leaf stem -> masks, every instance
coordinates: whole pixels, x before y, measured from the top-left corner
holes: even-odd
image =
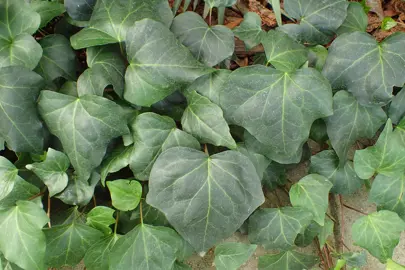
[[[141,199],[139,204],[140,218],[141,224],[143,224],[143,216],[142,203],[142,199]]]
[[[204,152],[208,155],[209,155],[208,148],[207,149],[207,144],[204,144]]]
[[[119,213],[121,212],[117,211],[116,220],[115,221],[114,232],[115,236],[117,234],[117,230],[119,218]]]
[[[209,26],[213,25],[212,24],[212,8],[210,8],[209,15]]]
[[[50,194],[48,194],[48,198],[47,211],[47,215],[49,219],[48,226],[50,229],[51,227],[51,220],[50,222],[51,214],[51,199]]]
[[[323,264],[323,269],[327,270],[328,269],[327,267],[327,263],[326,265],[325,261],[322,251],[321,252],[319,241],[317,237],[313,240],[315,241],[315,245],[317,249],[319,258],[320,258],[321,262],[322,266]]]
[[[92,199],[93,197],[93,201],[94,207],[97,207],[96,199],[94,193]]]
[[[37,194],[32,196],[33,197],[28,198],[29,202],[30,201],[38,197],[40,197],[44,195],[46,191],[47,188],[45,187],[41,192]]]
[[[347,205],[343,203],[342,205],[347,208],[362,214],[367,216],[369,214],[367,213],[362,211],[351,206]]]

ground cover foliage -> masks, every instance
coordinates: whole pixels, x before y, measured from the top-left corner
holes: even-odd
[[[380,42],[366,32],[368,9],[363,3],[340,0],[283,0],[283,13],[290,23],[282,24],[281,15],[277,16],[278,28],[264,31],[257,13],[247,12],[238,27],[224,27],[224,11],[236,4],[235,0],[176,1],[158,0],[69,0],[62,1],[20,0],[0,0],[0,181],[0,269],[40,270],[84,263],[87,269],[191,269],[186,260],[193,254],[214,250],[216,269],[237,269],[251,257],[259,245],[272,252],[259,258],[257,268],[264,269],[358,269],[366,265],[366,251],[392,269],[404,269],[391,259],[405,225],[405,104],[405,40],[405,33],[394,33]],[[366,184],[369,191],[369,200],[377,205],[378,211],[359,218],[351,229],[355,244],[365,250],[354,253],[339,247],[328,254],[334,258],[326,258],[296,249],[315,242],[321,252],[332,249],[330,238],[337,221],[329,213],[329,198],[354,193]],[[261,44],[265,52],[255,57],[255,63],[235,69],[229,64],[235,60],[235,37],[243,41],[247,50]],[[288,183],[285,170],[305,159],[310,159],[310,173],[295,183]],[[280,188],[289,194],[290,203],[276,208],[263,207],[266,192],[277,192]],[[222,242],[237,231],[248,234],[250,244]],[[372,138],[378,136],[374,144],[352,151],[359,139]],[[306,142],[310,139],[320,144],[323,150],[311,156]],[[279,1],[271,1],[275,12],[280,12]],[[192,11],[200,6],[205,7],[202,12]]]

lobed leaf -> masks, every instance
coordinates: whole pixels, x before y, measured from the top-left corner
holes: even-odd
[[[243,41],[247,50],[249,50],[261,43],[262,37],[265,33],[261,27],[262,22],[260,17],[257,13],[253,12],[246,12],[244,15],[244,19],[241,24],[237,27],[233,29],[234,35]]]
[[[94,208],[87,214],[87,219],[86,224],[93,228],[94,228],[102,232],[106,235],[111,234],[111,230],[110,225],[114,224],[115,223],[115,219],[113,216],[115,210],[111,208],[103,206],[98,206]]]
[[[214,262],[217,270],[236,270],[252,256],[255,251],[257,247],[256,245],[252,245],[240,243],[223,243],[215,246],[215,258]]]
[[[293,251],[285,251],[278,254],[272,254],[266,255],[259,257],[259,261],[258,270],[270,270],[274,269],[281,270],[296,270],[309,269],[317,263],[319,259],[315,256],[301,253]]]
[[[348,7],[347,10],[347,14],[346,18],[342,24],[337,30],[336,33],[339,35],[346,33],[357,32],[355,31],[365,32],[368,24],[368,17],[364,10],[363,6],[359,3],[355,2],[350,2]]]

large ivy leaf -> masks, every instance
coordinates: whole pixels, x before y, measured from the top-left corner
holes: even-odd
[[[123,96],[124,86],[124,76],[126,65],[121,53],[117,50],[117,46],[109,46],[89,47],[86,52],[88,69],[84,71],[78,80],[77,87],[78,85],[78,93],[80,96],[88,94],[102,96],[105,88],[109,85],[113,86],[114,90],[119,96]]]
[[[32,10],[24,0],[4,0],[0,2],[0,67],[15,66],[24,66],[30,69],[34,69],[42,56],[42,49],[32,36],[38,28],[41,20],[40,15]]]
[[[33,202],[27,201],[18,201],[15,206],[5,210],[0,210],[0,250],[6,259],[24,269],[43,270],[46,245],[44,233],[42,231],[43,226],[48,222],[48,218],[43,209]]]
[[[92,12],[97,0],[64,0],[64,4],[67,12],[71,18],[75,20],[82,21],[88,21],[91,17]]]
[[[103,234],[98,230],[84,224],[74,221],[73,223],[62,225],[52,226],[52,228],[44,229],[44,234],[45,232],[47,242],[46,247],[47,252],[46,261],[47,266],[58,268],[64,266],[75,266],[82,260],[86,252],[89,248],[103,237]]]
[[[233,32],[228,28],[221,25],[209,26],[200,15],[194,12],[185,12],[175,17],[171,26],[171,30],[175,35],[185,46],[189,48],[193,55],[201,62],[209,66],[213,66],[219,63],[233,54],[235,45]]]
[[[390,36],[380,43],[375,40],[374,37],[366,33],[358,32],[348,34],[342,35],[335,39],[329,49],[329,54],[322,73],[330,80],[333,89],[339,90],[346,89],[354,95],[360,103],[367,106],[374,105],[383,105],[390,101],[392,94],[393,85],[402,87],[405,82],[405,78],[403,75],[405,72],[405,33],[396,33]]]
[[[98,166],[101,162],[105,153],[107,145],[110,140],[121,135],[129,133],[126,121],[121,121],[124,117],[123,113],[118,105],[111,101],[103,97],[87,95],[79,98],[49,91],[42,91],[39,100],[38,107],[41,115],[53,135],[58,137],[76,172],[79,178],[86,180],[90,177],[92,170]]]
[[[241,243],[233,243],[227,242],[229,243],[224,243],[220,244],[215,247],[215,259],[214,261],[216,269],[221,270],[236,270],[252,256],[255,251],[257,247],[256,245],[245,244]]]
[[[32,10],[36,12],[40,15],[41,21],[39,26],[40,28],[44,27],[54,18],[64,13],[65,12],[65,8],[63,4],[56,1],[38,0],[34,0],[30,2],[30,6]]]
[[[352,226],[352,237],[354,241],[354,244],[367,249],[373,256],[377,258],[384,264],[388,259],[392,258],[394,248],[398,245],[401,232],[405,230],[405,222],[399,218],[397,214],[393,212],[385,210],[381,210],[381,211],[373,213],[367,216],[359,218]]]
[[[218,146],[224,146],[231,149],[236,148],[236,143],[232,137],[227,123],[223,117],[223,113],[220,107],[214,103],[213,103],[207,98],[194,91],[186,93],[188,105],[184,112],[181,120],[182,128],[187,132],[188,132],[198,139],[202,143],[209,143]]]
[[[200,144],[196,139],[187,133],[176,128],[174,120],[166,116],[161,116],[154,113],[143,113],[137,117],[131,126],[132,128],[134,139],[134,147],[130,159],[130,167],[137,179],[144,180],[149,179],[149,175],[156,158],[165,150],[177,146],[192,147],[190,148],[200,149]]]
[[[358,177],[353,167],[353,162],[349,161],[341,165],[338,157],[334,150],[327,150],[319,153],[311,157],[310,173],[314,173],[319,174],[327,178],[333,185],[331,192],[339,194],[351,194],[358,190],[364,183],[364,180]]]
[[[294,251],[287,251],[277,254],[270,254],[259,257],[258,270],[271,270],[275,269],[280,270],[298,270],[309,269],[313,266],[318,262],[319,258],[315,256],[301,253]]]
[[[115,223],[115,219],[113,216],[115,210],[111,208],[103,206],[98,206],[94,208],[87,214],[87,219],[86,224],[93,228],[97,229],[105,234],[109,234],[112,232],[110,226],[110,225]]]
[[[359,104],[355,98],[349,93],[345,91],[338,91],[333,98],[333,106],[334,114],[325,119],[328,135],[332,145],[343,165],[346,161],[348,152],[357,139],[364,138],[369,138],[373,137],[379,128],[383,125],[387,118],[383,109],[379,107],[366,107]]]
[[[346,0],[325,0],[321,1],[317,0],[285,0],[284,5],[284,9],[288,15],[300,21],[300,24],[285,24],[278,28],[285,32],[292,37],[304,43],[315,44],[326,44],[332,39],[336,31],[346,18],[348,3]]]
[[[336,34],[340,35],[344,33],[349,33],[358,31],[362,32],[366,32],[366,30],[368,23],[368,17],[364,10],[363,6],[359,3],[355,2],[350,2],[348,7],[347,10],[347,14],[346,18],[341,26],[337,29]]]
[[[164,213],[172,226],[198,251],[205,251],[222,239],[228,237],[240,227],[247,218],[258,206],[264,202],[264,198],[260,182],[255,169],[249,158],[235,151],[226,151],[210,156],[194,149],[182,147],[169,148],[159,156],[151,172],[149,190],[147,197],[147,202]]]
[[[252,66],[250,67],[240,68],[231,73],[220,94],[220,106],[224,111],[225,117],[229,122],[243,127],[247,130],[262,143],[266,145],[269,150],[267,157],[280,163],[295,163],[300,161],[303,145],[308,138],[309,132],[313,121],[318,118],[332,115],[332,94],[329,83],[317,70],[309,68],[301,69],[293,73],[287,73],[263,66]]]
[[[108,181],[107,185],[110,192],[113,206],[117,209],[123,211],[127,211],[134,210],[138,205],[140,201],[142,194],[142,188],[141,184],[137,181],[133,180],[124,180],[118,179],[120,180]]]
[[[49,148],[47,153],[46,158],[43,162],[26,165],[26,169],[33,171],[45,184],[48,188],[49,194],[51,197],[58,193],[62,192],[68,184],[68,176],[66,172],[70,165],[68,157],[62,152]]]
[[[257,211],[249,218],[249,242],[262,245],[265,249],[276,249],[287,250],[294,247],[294,241],[299,233],[306,227],[308,226],[313,218],[312,214],[303,208],[284,207],[280,208],[264,208]]]
[[[107,158],[103,160],[102,164],[100,165],[101,173],[100,172],[101,178],[101,182],[104,187],[105,183],[107,177],[109,173],[112,173],[117,172],[122,169],[129,165],[129,160],[131,155],[132,149],[132,147],[118,147],[113,150]]]
[[[164,24],[148,19],[146,19],[136,23],[127,34],[126,44],[128,59],[130,64],[126,71],[125,78],[126,83],[125,87],[124,98],[130,102],[142,106],[149,106],[161,100],[172,93],[186,86],[197,78],[212,71],[197,61],[190,52],[190,51],[181,44]]]
[[[55,197],[61,200],[66,204],[71,205],[79,205],[83,206],[88,204],[94,194],[95,188],[100,179],[100,175],[94,171],[91,175],[89,180],[86,180],[73,176],[69,179],[68,186],[59,194]]]
[[[109,255],[112,249],[117,241],[121,236],[114,234],[104,238],[90,247],[86,253],[84,257],[84,262],[87,270],[109,270]]]
[[[375,145],[362,150],[356,150],[354,158],[354,167],[358,176],[363,179],[369,179],[376,173],[388,175],[394,175],[402,172],[405,165],[405,130],[404,128],[405,122],[401,122],[399,126],[393,132],[392,129],[391,119],[388,119],[384,129],[380,135]]]
[[[328,181],[328,179],[323,176],[316,174],[311,174],[304,177],[297,183],[292,186],[289,193],[290,197],[291,204],[295,207],[302,207],[307,210],[313,214],[313,220],[322,226],[324,225],[325,213],[328,207],[328,198],[329,192],[332,187],[332,183]]]
[[[131,269],[135,270],[154,269],[171,269],[176,259],[176,254],[181,244],[181,239],[177,233],[171,228],[154,226],[143,224],[139,224],[130,232],[118,240],[112,249],[110,255],[110,260],[109,269],[114,270],[122,269],[123,270]]]
[[[297,43],[293,40],[286,34],[280,31],[271,30],[266,33],[262,35],[261,42],[264,48],[268,62],[272,65],[278,70],[286,72],[290,72],[294,71],[303,65],[307,60],[308,52],[306,48],[302,45]]]
[[[40,90],[43,85],[43,79],[37,74],[23,67],[8,67],[0,69],[0,132],[1,136],[6,142],[9,149],[16,152],[39,152],[43,149],[44,139],[43,126],[38,116],[35,100],[37,99]]]
[[[261,43],[261,39],[265,32],[261,29],[261,18],[257,13],[253,12],[248,12],[244,14],[244,19],[240,25],[233,30],[235,36],[244,41],[245,46],[247,50],[249,50],[254,47]]]
[[[397,94],[397,95],[392,98],[392,101],[389,108],[388,114],[390,118],[394,124],[398,124],[400,121],[405,115],[405,107],[401,105],[404,104],[405,100],[405,87],[403,87]]]
[[[131,0],[127,1],[117,0],[101,0],[96,2],[91,18],[89,22],[89,27],[83,29],[78,33],[71,37],[71,43],[73,48],[78,49],[113,43],[119,43],[125,41],[127,33],[133,26],[135,22],[145,18],[149,18],[162,22],[167,25],[170,25],[173,18],[173,16],[167,1],[163,0],[151,0],[146,2],[142,0]]]
[[[49,35],[40,40],[39,43],[42,47],[43,51],[43,55],[35,71],[48,81],[52,81],[60,77],[64,78],[68,80],[76,80],[76,54],[70,46],[70,43],[68,39],[62,35],[57,34],[53,35]]]

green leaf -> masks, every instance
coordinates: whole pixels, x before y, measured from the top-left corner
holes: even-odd
[[[252,245],[240,243],[223,243],[216,246],[215,251],[215,258],[214,262],[217,270],[237,270],[243,264],[252,256],[256,249],[258,245]]]
[[[84,71],[78,80],[78,92],[80,96],[86,95],[87,94],[103,96],[104,90],[108,85],[112,85],[115,91],[119,96],[123,96],[124,86],[124,77],[126,65],[124,59],[121,54],[117,49],[117,46],[100,46],[98,47],[92,47],[87,49],[86,52],[88,69]]]
[[[305,247],[313,243],[315,237],[319,235],[322,228],[319,224],[314,221],[312,221],[305,229],[305,230],[300,232],[294,242],[295,244],[296,245],[300,247]]]
[[[314,173],[319,174],[327,178],[333,185],[332,189],[330,191],[337,194],[346,194],[344,195],[352,194],[360,188],[364,183],[362,179],[358,177],[353,167],[353,162],[347,161],[342,165],[339,164],[339,159],[335,151],[331,150],[325,150],[311,157],[310,173]]]
[[[170,226],[170,225],[165,216],[162,212],[151,206],[144,201],[142,203],[142,210],[143,222],[146,224],[157,226]],[[132,222],[133,220],[134,225],[140,224],[141,223],[140,216],[140,210],[139,206],[131,213],[131,217],[130,218]]]
[[[263,45],[266,55],[268,62],[272,65],[278,70],[286,72],[293,72],[304,64],[307,60],[308,52],[306,48],[302,45],[297,43],[286,34],[280,31],[270,30],[270,31],[262,35],[261,41]]]
[[[140,224],[127,234],[119,239],[114,246],[110,254],[110,270],[126,270],[130,269],[134,270],[155,269],[171,269],[176,259],[176,253],[181,244],[181,239],[177,233],[173,229],[165,227],[157,227],[144,224]]]
[[[98,183],[100,179],[100,175],[94,171],[91,175],[89,180],[86,180],[73,176],[69,179],[68,185],[64,191],[55,197],[61,200],[66,204],[71,205],[78,205],[83,206],[88,204],[92,197],[94,193],[95,187]]]
[[[197,92],[193,91],[186,94],[188,105],[183,114],[181,121],[182,126],[185,131],[191,134],[202,143],[209,143],[218,146],[224,146],[231,149],[236,148],[236,143],[232,137],[227,123],[223,117],[223,113],[220,107],[205,97],[200,95]]]
[[[132,147],[119,147],[115,149],[114,149],[107,158],[103,160],[102,164],[100,165],[101,171],[101,182],[103,186],[105,186],[105,182],[107,177],[109,173],[112,173],[117,172],[122,169],[129,165],[129,162],[130,156],[132,152]]]
[[[89,22],[89,27],[83,29],[78,33],[71,37],[71,44],[74,49],[78,49],[113,43],[120,43],[126,40],[127,33],[133,28],[134,23],[145,18],[149,18],[170,25],[173,17],[167,1],[163,0],[152,0],[146,2],[142,0],[120,1],[122,0],[100,0],[95,4],[93,13]]]
[[[347,15],[345,20],[341,26],[337,29],[336,33],[339,35],[346,33],[357,32],[355,31],[365,32],[368,24],[368,19],[367,15],[364,11],[363,7],[360,3],[354,2],[350,2],[347,11]]]
[[[40,0],[33,0],[35,1],[31,1],[30,5],[31,9],[39,14],[41,19],[41,24],[40,22],[39,28],[44,27],[54,18],[58,16],[63,14],[65,12],[65,8],[63,4],[58,2],[52,1],[52,2]]]
[[[234,51],[234,35],[230,29],[221,25],[209,26],[200,15],[194,12],[185,12],[175,17],[171,26],[171,30],[174,34],[192,53],[196,59],[210,67],[214,66],[232,55]]]
[[[12,191],[16,182],[20,181],[24,181],[18,174],[18,169],[7,159],[1,156],[0,157],[0,201],[2,200],[9,195]]]
[[[27,169],[33,171],[45,184],[48,188],[50,197],[61,192],[65,189],[68,184],[68,176],[66,172],[70,165],[68,157],[62,152],[57,151],[49,147],[46,157],[45,161],[39,163],[35,163],[27,165],[26,166]]]
[[[58,268],[64,266],[75,266],[81,261],[90,247],[101,239],[103,235],[100,231],[89,226],[76,222],[70,223],[71,224],[52,226],[51,228],[43,230],[46,236],[47,241],[46,248],[47,252],[46,261],[47,266]]]
[[[270,165],[271,161],[264,156],[262,155],[249,150],[246,147],[243,143],[238,143],[237,147],[235,150],[243,154],[248,157],[256,169],[256,171],[260,179],[262,179],[265,172],[269,165]]]
[[[125,78],[126,83],[125,87],[124,98],[128,101],[137,105],[144,106],[150,106],[164,98],[179,89],[186,86],[199,77],[212,71],[211,69],[204,66],[195,59],[188,49],[182,45],[164,24],[149,19],[145,19],[136,23],[128,33],[126,41],[128,60],[130,64],[126,71]]]
[[[315,256],[301,253],[294,251],[287,251],[277,254],[270,254],[259,257],[259,261],[258,268],[260,270],[271,270],[275,269],[280,270],[298,270],[309,269],[317,263],[319,259]]]
[[[103,206],[98,206],[94,208],[87,214],[87,220],[86,224],[102,232],[107,235],[112,233],[112,229],[111,231],[110,225],[115,223],[115,219],[113,216],[115,210],[111,208]]]
[[[132,124],[132,128],[134,139],[134,148],[130,160],[130,167],[137,179],[144,180],[149,179],[149,175],[153,165],[158,156],[164,151],[172,147],[181,146],[200,149],[200,144],[196,139],[187,133],[176,128],[176,125],[173,119],[153,113],[144,113],[139,115]]]
[[[204,0],[206,4],[208,4],[211,9],[214,7],[228,7],[234,5],[236,2],[236,0]]]
[[[332,95],[329,83],[318,71],[308,68],[298,70],[293,73],[287,73],[263,66],[251,66],[237,69],[231,73],[221,91],[220,105],[229,124],[239,125],[246,129],[269,150],[266,156],[279,163],[295,163],[300,161],[303,145],[306,141],[313,121],[319,118],[328,116],[332,114]]]
[[[328,54],[328,49],[321,45],[316,45],[318,46],[309,47],[308,58],[308,66],[316,69],[321,72],[326,61]]]
[[[352,237],[355,244],[368,250],[370,254],[379,259],[384,264],[388,259],[392,258],[394,248],[398,245],[401,232],[405,230],[405,222],[399,218],[397,214],[393,212],[385,210],[382,210],[360,218],[352,225]]]
[[[396,26],[397,24],[397,22],[393,19],[390,17],[386,17],[382,20],[381,25],[381,29],[387,31]]]
[[[393,124],[398,124],[400,121],[405,115],[405,107],[401,105],[403,105],[405,101],[405,87],[403,87],[392,99],[392,101],[389,108],[388,114],[391,119]]]
[[[264,248],[269,249],[288,250],[294,247],[294,241],[301,230],[308,226],[313,218],[312,214],[303,208],[284,207],[280,208],[262,208],[255,212],[249,219],[249,242],[262,245]]]
[[[323,176],[316,174],[311,174],[304,177],[297,183],[292,186],[289,193],[290,197],[291,204],[295,207],[302,207],[307,210],[313,214],[313,220],[319,224],[319,225],[324,226],[325,213],[328,207],[328,198],[329,192],[332,187],[332,183],[328,181],[328,179]]]
[[[123,113],[118,105],[111,101],[102,97],[89,95],[78,98],[49,91],[42,91],[40,96],[38,105],[40,113],[52,134],[58,137],[76,172],[79,178],[86,180],[90,177],[92,170],[99,166],[105,153],[107,145],[110,140],[121,135],[129,133],[126,121],[121,121],[124,117]]]
[[[345,91],[338,91],[333,98],[333,104],[334,114],[325,119],[327,130],[331,143],[339,158],[342,165],[347,161],[347,153],[356,141],[361,138],[372,138],[380,127],[385,123],[387,117],[383,109],[379,107],[367,107],[360,105],[351,94]]]
[[[175,230],[198,251],[205,251],[218,242],[235,232],[255,209],[264,202],[264,198],[259,179],[252,163],[246,156],[235,151],[226,151],[210,156],[194,149],[182,147],[175,147],[167,150],[160,155],[153,167],[150,177],[149,192],[146,199],[147,203],[163,212]],[[168,169],[172,172],[167,174]]]
[[[347,265],[351,266],[352,267],[362,267],[366,265],[367,263],[367,252],[363,250],[364,251],[359,252],[355,252],[343,253],[342,256],[343,259],[346,260]]]
[[[129,211],[135,209],[138,205],[140,201],[142,194],[142,187],[140,183],[134,180],[115,180],[113,181],[107,181],[107,185],[110,191],[113,206],[117,209],[123,211]]]
[[[112,249],[117,241],[121,236],[115,234],[109,235],[97,242],[89,248],[84,257],[84,263],[87,270],[109,270],[109,255]]]
[[[42,48],[31,35],[35,33],[39,26],[41,19],[39,14],[32,10],[24,0],[4,0],[0,2],[0,8],[2,11],[0,14],[0,67],[15,66],[23,66],[34,70],[42,55]]]
[[[380,43],[375,40],[374,37],[366,33],[358,32],[355,32],[337,37],[329,48],[329,54],[324,68],[323,73],[330,82],[333,89],[337,90],[346,89],[354,95],[360,104],[368,106],[377,105],[381,106],[389,102],[392,96],[392,90],[393,86],[398,86],[402,87],[405,82],[405,52],[405,33],[396,33],[390,36]],[[364,69],[365,65],[371,68]]]
[[[402,172],[405,165],[405,134],[404,123],[400,124],[393,132],[391,121],[392,120],[388,119],[384,129],[380,135],[375,145],[362,150],[356,150],[354,158],[354,167],[358,176],[363,179],[369,179],[376,173],[387,175],[394,175]]]
[[[43,148],[44,138],[43,126],[38,116],[35,100],[37,99],[40,90],[43,85],[43,79],[37,74],[23,67],[8,67],[0,69],[0,132],[1,136],[6,142],[9,149],[16,152],[41,152]]]
[[[59,91],[59,93],[76,97],[78,97],[77,88],[77,82],[70,81],[66,81],[62,86]]]
[[[23,270],[23,269],[12,263],[6,260],[2,254],[0,252],[0,269],[3,270]]]
[[[17,201],[22,200],[27,200],[33,196],[38,194],[40,192],[39,188],[34,185],[29,183],[20,177],[16,177],[15,179],[13,188],[10,193],[2,199],[0,201],[0,210],[8,210],[12,207],[14,207]],[[38,198],[39,200],[40,202],[40,198]]]
[[[241,24],[237,27],[233,29],[234,35],[243,41],[247,50],[249,50],[261,43],[261,39],[265,32],[262,30],[261,25],[262,22],[260,17],[257,13],[253,12],[248,12],[244,14],[244,19]]]
[[[405,268],[405,266],[403,265],[401,265],[397,263],[390,259],[387,260],[387,265],[386,270],[404,270]]]
[[[322,45],[328,43],[333,38],[334,34],[346,18],[348,3],[346,0],[325,0],[321,1],[315,0],[306,1],[302,0],[285,0],[284,5],[284,9],[288,15],[300,21],[300,24],[288,24],[282,25],[279,29],[285,32],[295,39],[303,43],[316,44],[320,44]]]
[[[319,242],[320,248],[323,248],[326,243],[328,237],[333,235],[334,225],[333,221],[327,218],[325,218],[324,226],[321,229],[318,238],[319,238]]]
[[[285,166],[282,165],[275,162],[271,162],[269,166],[266,169],[263,174],[262,183],[267,188],[270,190],[274,190],[275,189],[279,186],[285,185],[287,181],[286,174],[286,170]]]
[[[39,207],[36,203],[28,201],[18,201],[15,206],[5,210],[0,210],[0,250],[6,259],[11,262],[24,269],[33,269],[43,270],[46,245],[44,233],[42,231],[43,226],[48,222],[48,218],[42,207]]]
[[[67,12],[72,19],[80,21],[85,21],[89,20],[93,11],[94,5],[96,4],[97,0],[64,0],[64,5],[65,7]]]
[[[76,54],[70,46],[69,40],[62,35],[56,34],[54,35],[49,35],[40,40],[39,43],[42,47],[43,51],[42,57],[38,65],[35,69],[35,71],[48,81],[52,81],[56,79],[61,77],[70,80],[76,80]]]
[[[187,264],[181,262],[175,261],[174,265],[173,266],[172,270],[192,270],[191,266],[190,266]]]

